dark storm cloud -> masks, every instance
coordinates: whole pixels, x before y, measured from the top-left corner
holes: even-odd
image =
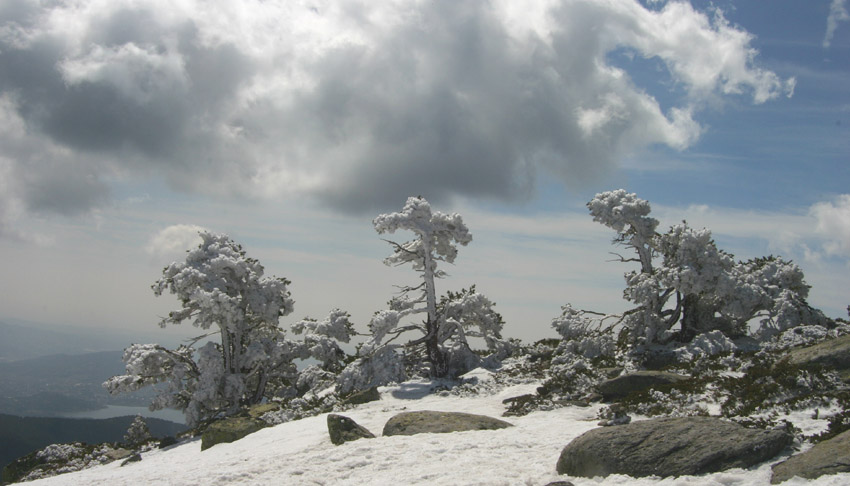
[[[80,212],[107,201],[111,175],[159,177],[180,190],[250,197],[312,197],[346,212],[394,208],[410,194],[421,194],[436,202],[459,195],[510,200],[526,198],[533,192],[535,176],[541,171],[576,185],[608,173],[621,157],[654,143],[685,149],[700,133],[692,115],[701,95],[752,89],[758,102],[776,95],[781,86],[773,73],[750,68],[746,35],[678,3],[653,13],[630,1],[612,4],[581,0],[543,0],[520,7],[511,2],[441,1],[414,4],[319,2],[309,8],[292,3],[244,2],[186,2],[180,10],[158,0],[135,2],[87,0],[72,4],[5,3],[0,12],[0,115],[13,129],[0,134],[0,169],[14,178],[15,203],[31,211]],[[660,57],[690,97],[664,113],[653,98],[633,85],[626,72],[607,65],[606,54],[624,44],[646,57]],[[690,23],[701,36],[686,42],[669,34],[670,21]],[[727,49],[704,58],[699,53]]]

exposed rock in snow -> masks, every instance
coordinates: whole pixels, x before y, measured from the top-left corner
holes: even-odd
[[[813,479],[829,474],[844,473],[850,472],[850,429],[831,439],[818,443],[811,449],[801,454],[793,456],[787,460],[773,466],[772,484],[778,484],[796,476],[804,478]]]
[[[465,413],[453,412],[418,411],[414,412],[406,412],[393,417],[384,425],[383,436],[402,435],[412,435],[424,433],[442,433],[477,430],[490,430],[501,429],[514,426],[507,422],[487,416]]]
[[[250,434],[262,429],[267,426],[264,422],[248,417],[231,417],[216,422],[207,427],[202,436],[201,446],[201,450],[205,450],[217,444],[237,441]]]
[[[335,445],[340,445],[346,442],[352,441],[363,438],[375,438],[374,434],[364,427],[358,424],[351,418],[335,414],[328,414],[327,419],[328,429],[331,442]]]
[[[702,474],[736,468],[746,468],[767,460],[775,456],[791,443],[793,437],[785,431],[748,429],[734,423],[711,417],[683,417],[642,421],[618,427],[608,427],[591,430],[571,442],[563,449],[557,464],[557,472],[582,477],[607,476],[613,474],[624,474],[635,477],[657,476],[665,477]]]
[[[673,373],[657,371],[640,371],[628,374],[604,381],[598,385],[598,390],[603,396],[605,401],[612,401],[625,396],[633,392],[645,390],[655,386],[674,384],[686,380],[687,377]]]
[[[792,364],[797,365],[819,364],[839,370],[850,370],[850,335],[845,335],[836,338],[827,340],[809,347],[800,348],[796,348],[789,351],[789,359]]]

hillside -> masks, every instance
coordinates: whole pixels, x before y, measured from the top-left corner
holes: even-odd
[[[266,485],[273,484],[298,485],[431,485],[516,485],[543,486],[553,481],[568,480],[577,486],[652,485],[752,486],[769,484],[771,462],[778,462],[782,456],[749,470],[735,469],[708,475],[663,480],[652,478],[636,479],[615,474],[604,479],[575,478],[557,475],[555,465],[562,448],[574,438],[595,427],[600,404],[587,407],[567,407],[535,412],[525,416],[505,418],[515,427],[501,430],[385,437],[363,439],[334,447],[329,440],[325,415],[285,423],[262,430],[234,443],[220,444],[201,452],[199,439],[172,448],[145,453],[141,462],[120,466],[119,462],[32,482],[32,486],[170,484],[206,486],[212,484]],[[502,400],[534,391],[539,383],[520,384],[490,391],[485,387],[459,394],[445,391],[433,393],[429,383],[413,381],[381,389],[381,400],[362,405],[342,413],[379,435],[388,418],[402,411],[425,410],[460,411],[499,417],[505,409]],[[850,474],[837,474],[810,481],[792,481],[785,484],[820,486],[850,485]],[[827,421],[805,418],[807,429],[825,428]]]
[[[17,458],[53,443],[62,443],[78,441],[94,444],[104,442],[121,442],[133,418],[128,416],[102,420],[28,417],[23,417],[0,414],[0,464],[5,465]],[[145,420],[152,434],[157,437],[172,436],[185,429],[184,425],[157,419],[149,418]]]

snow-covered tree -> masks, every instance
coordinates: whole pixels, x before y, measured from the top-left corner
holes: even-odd
[[[151,405],[151,409],[172,408],[183,410],[191,426],[205,419],[233,412],[241,406],[259,402],[264,396],[270,379],[285,376],[295,377],[296,370],[292,360],[302,354],[299,345],[286,340],[278,325],[279,318],[292,312],[294,303],[287,288],[289,281],[283,278],[263,277],[264,270],[257,260],[247,257],[242,247],[226,236],[201,231],[202,244],[189,252],[185,261],[172,263],[163,270],[163,277],[152,286],[156,296],[168,291],[176,295],[182,304],[181,309],[170,312],[160,323],[161,327],[190,320],[195,327],[214,330],[198,339],[219,335],[220,342],[208,342],[196,352],[193,346],[182,345],[176,351],[154,344],[135,344],[126,349],[124,355],[126,374],[112,378],[103,384],[113,394],[136,390],[144,386],[159,384],[158,395]]]
[[[299,358],[304,359],[312,358],[321,362],[321,368],[331,372],[338,372],[344,367],[346,355],[337,342],[348,343],[354,333],[353,325],[350,321],[350,315],[346,312],[339,309],[333,309],[326,318],[320,321],[310,318],[305,318],[290,327],[295,335],[303,335],[303,343]]]
[[[306,318],[292,325],[293,334],[302,335],[302,340],[299,344],[299,359],[313,359],[319,361],[318,365],[312,364],[299,371],[296,383],[296,392],[300,395],[311,389],[320,390],[334,385],[338,374],[346,366],[348,356],[342,349],[338,343],[348,343],[354,334],[354,329],[348,313],[339,309],[333,309],[326,318],[320,320]]]
[[[435,280],[446,275],[438,266],[438,262],[453,263],[457,255],[457,245],[466,245],[473,239],[460,215],[432,212],[430,204],[423,197],[409,197],[401,212],[380,215],[372,221],[378,234],[394,233],[399,230],[408,230],[414,234],[414,239],[403,243],[388,241],[395,251],[383,263],[393,266],[409,264],[421,275],[421,284],[403,287],[400,295],[389,302],[389,309],[376,312],[369,324],[371,338],[360,347],[360,358],[348,367],[341,378],[341,388],[356,388],[375,384],[377,375],[383,380],[403,378],[402,358],[394,351],[403,347],[406,359],[428,363],[431,377],[444,377],[468,370],[470,365],[481,360],[470,350],[468,338],[475,337],[483,339],[488,349],[497,352],[505,349],[500,334],[503,323],[492,302],[473,288],[456,293],[449,292],[442,300],[437,300]],[[421,335],[417,338],[402,344],[394,342],[398,337],[410,331]],[[404,324],[404,318],[424,313],[424,322]]]
[[[137,446],[146,442],[152,438],[149,428],[144,419],[141,415],[137,415],[126,432],[124,438],[124,442],[132,447]]]
[[[597,194],[587,205],[593,219],[617,231],[614,242],[635,252],[634,258],[618,255],[621,261],[639,263],[641,268],[625,273],[626,287],[623,297],[637,306],[619,316],[633,344],[656,344],[676,340],[687,343],[702,334],[717,331],[733,338],[747,334],[751,321],[760,320],[760,327],[755,334],[761,337],[768,337],[785,329],[802,324],[828,324],[828,319],[819,311],[809,306],[805,300],[809,289],[798,266],[773,256],[736,263],[732,255],[718,248],[707,229],[695,230],[684,223],[672,226],[664,235],[655,231],[659,222],[650,216],[650,203],[621,189]],[[571,309],[553,323],[558,330],[581,327],[579,314]]]

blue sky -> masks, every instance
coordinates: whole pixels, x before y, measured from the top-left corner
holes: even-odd
[[[381,265],[390,250],[370,226],[375,214],[401,209],[407,195],[424,195],[437,210],[461,212],[473,235],[438,290],[455,290],[472,284],[496,302],[506,321],[505,335],[531,340],[555,335],[549,324],[563,303],[608,312],[622,311],[623,264],[609,262],[611,232],[588,217],[584,205],[596,192],[623,187],[650,201],[663,229],[685,218],[693,226],[710,228],[720,246],[742,259],[776,253],[801,265],[812,288],[809,301],[833,317],[846,317],[850,284],[850,24],[847,1],[696,2],[563,0],[471,2],[240,2],[76,0],[62,3],[13,0],[0,5],[0,245],[6,260],[0,279],[0,317],[147,332],[177,303],[169,297],[154,298],[150,287],[164,265],[181,256],[200,227],[232,235],[273,274],[290,278],[297,311],[282,321],[284,327],[306,315],[320,317],[336,306],[350,311],[359,327],[393,295],[394,285],[413,282],[412,270]]]

